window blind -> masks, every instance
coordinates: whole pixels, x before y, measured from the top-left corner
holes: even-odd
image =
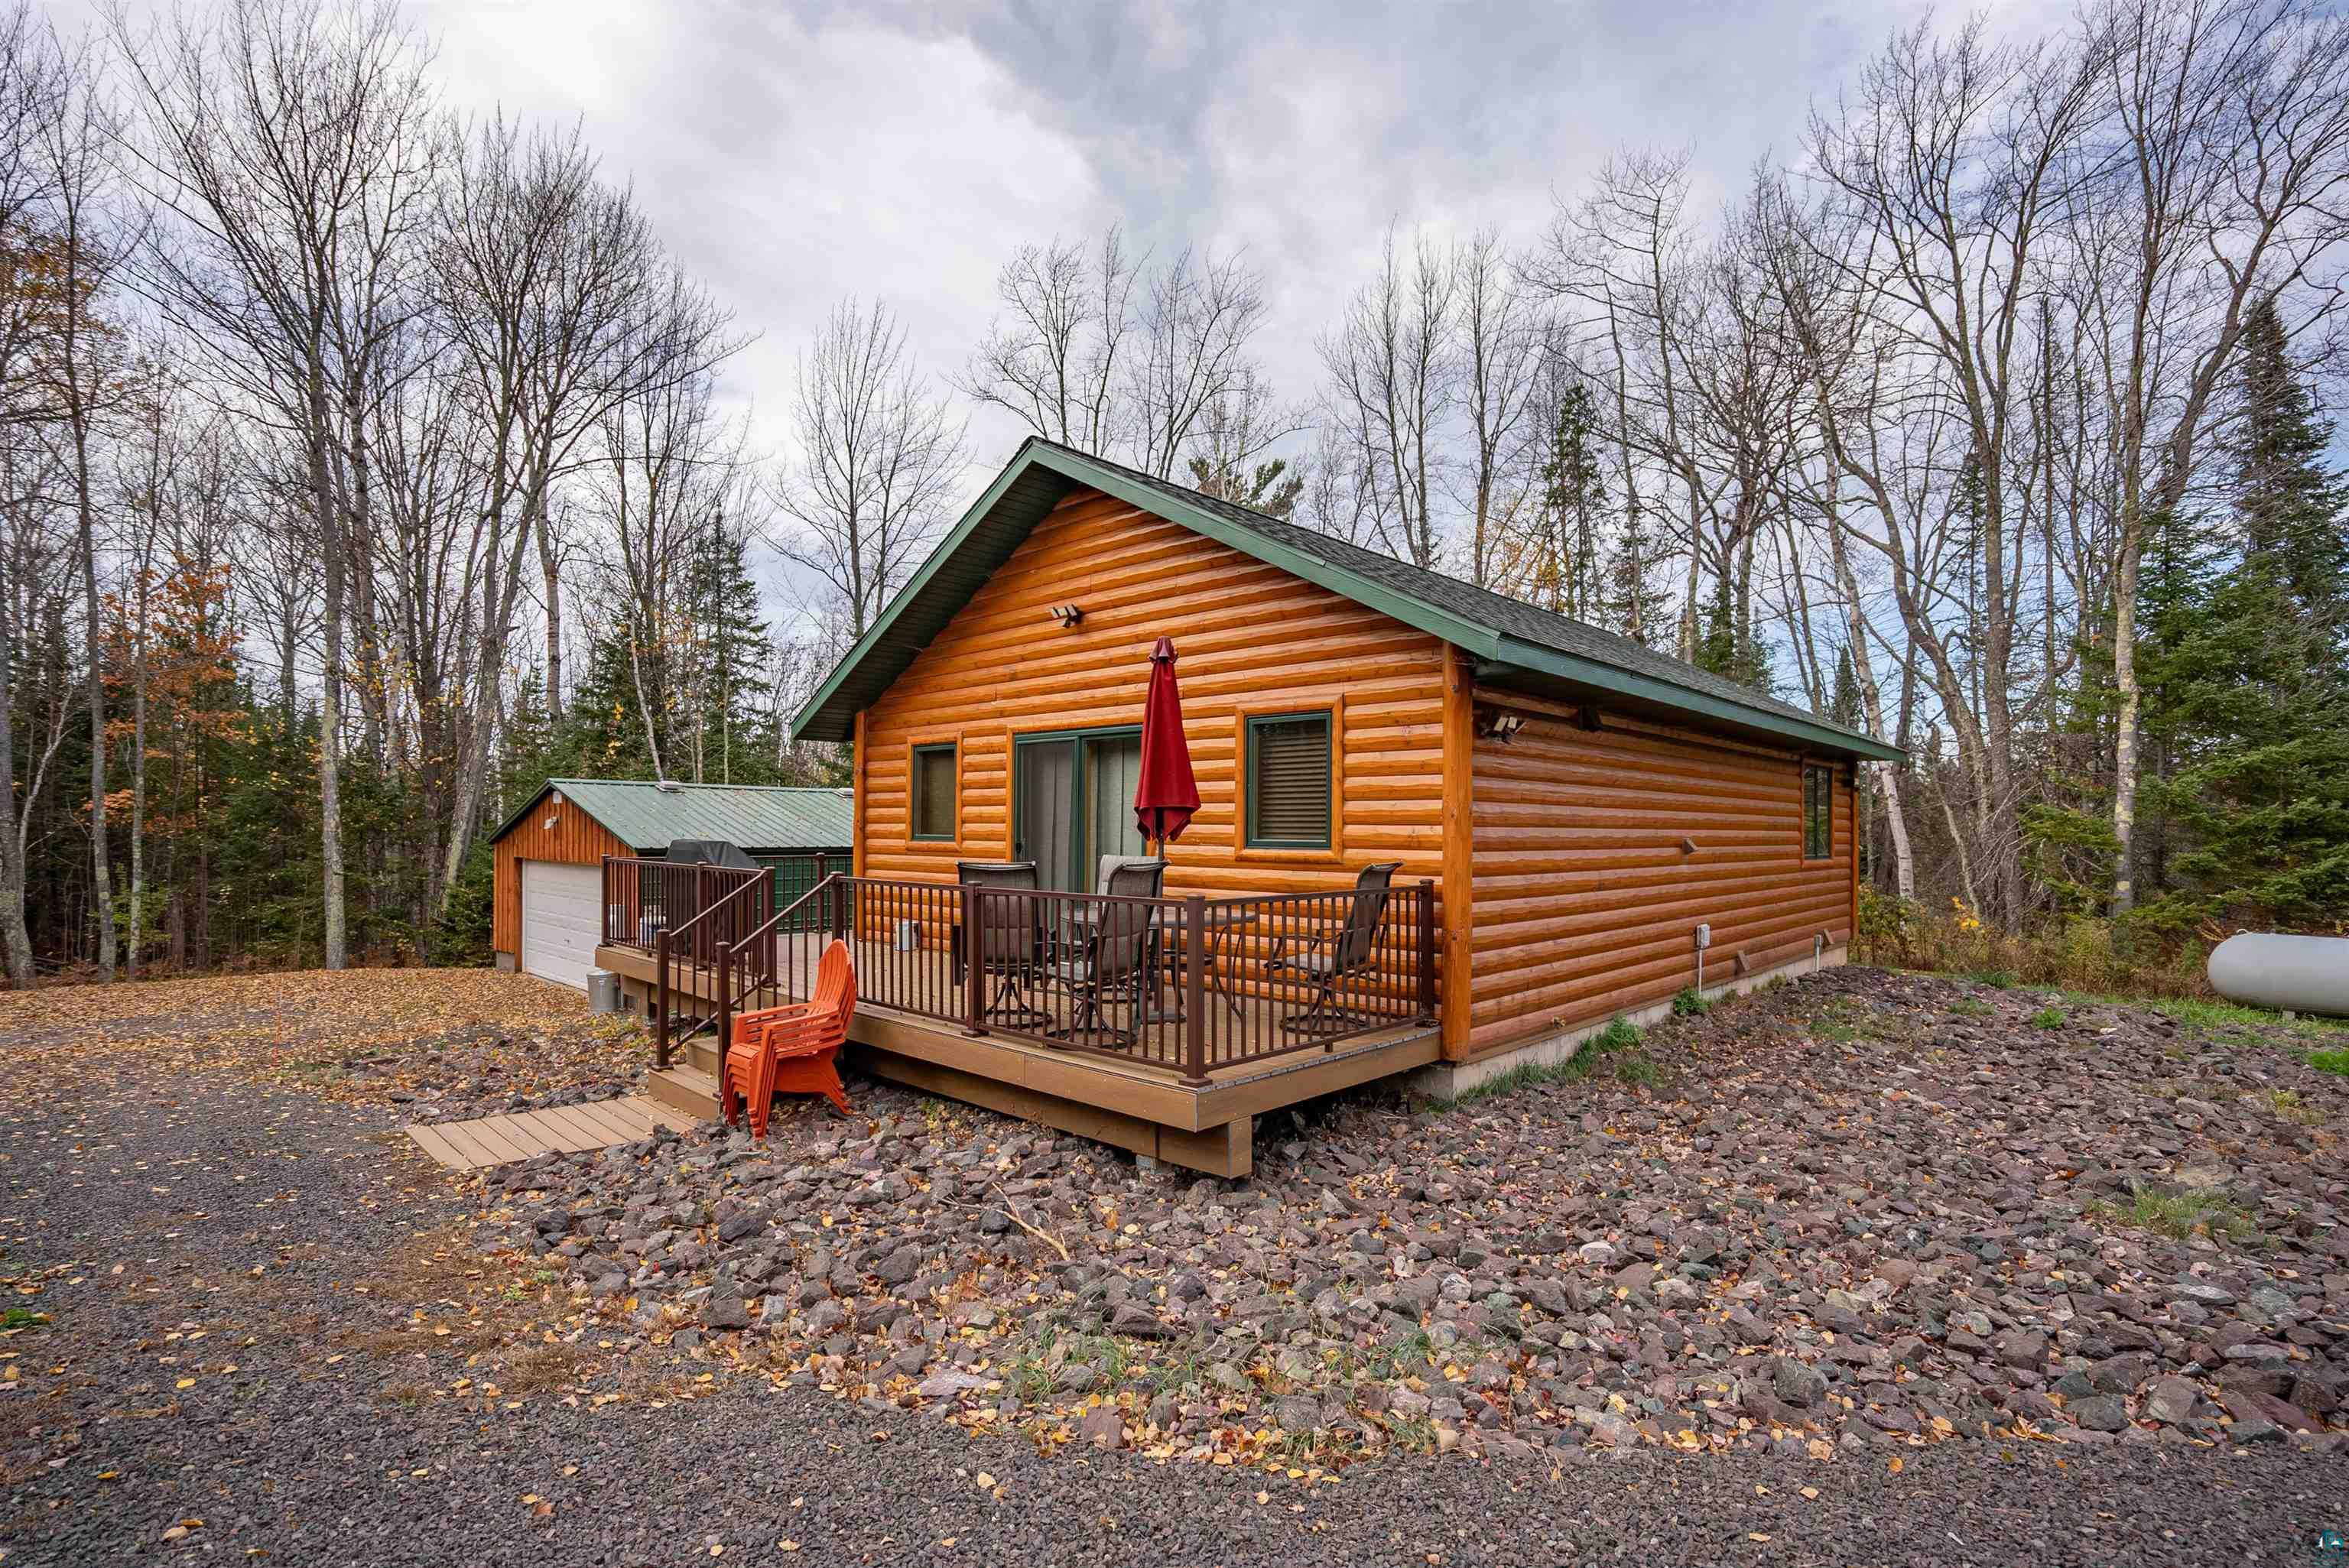
[[[1327,845],[1330,834],[1331,783],[1329,715],[1315,715],[1253,721],[1250,727],[1249,840],[1251,843]]]

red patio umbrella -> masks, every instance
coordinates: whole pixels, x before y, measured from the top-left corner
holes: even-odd
[[[1152,666],[1143,720],[1140,766],[1133,805],[1138,830],[1164,853],[1165,843],[1180,837],[1201,803],[1183,726],[1174,667],[1176,653],[1170,638],[1161,636],[1151,654]]]

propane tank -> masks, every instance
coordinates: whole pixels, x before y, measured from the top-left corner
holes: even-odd
[[[2349,1016],[2349,938],[2241,932],[2220,944],[2210,954],[2207,969],[2212,988],[2230,1000],[2286,1010]]]

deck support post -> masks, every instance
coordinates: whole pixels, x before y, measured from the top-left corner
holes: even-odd
[[[1206,1015],[1206,925],[1204,895],[1194,893],[1185,896],[1183,908],[1185,934],[1184,1086],[1195,1088],[1207,1087],[1205,1023]]]
[[[670,1064],[670,936],[665,925],[655,937],[657,978],[654,1009],[654,1021],[657,1070],[667,1070]]]
[[[974,1037],[984,1037],[985,980],[980,919],[984,908],[979,890],[967,882],[959,887],[958,915],[962,935],[964,1007],[964,1035]]]

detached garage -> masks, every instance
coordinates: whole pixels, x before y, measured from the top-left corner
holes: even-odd
[[[849,791],[834,789],[550,779],[492,838],[494,864],[493,944],[497,965],[583,987],[602,931],[602,862],[605,856],[662,857],[678,841],[709,841],[736,846],[760,861],[801,862],[816,854],[844,857],[850,853],[852,806]]]

